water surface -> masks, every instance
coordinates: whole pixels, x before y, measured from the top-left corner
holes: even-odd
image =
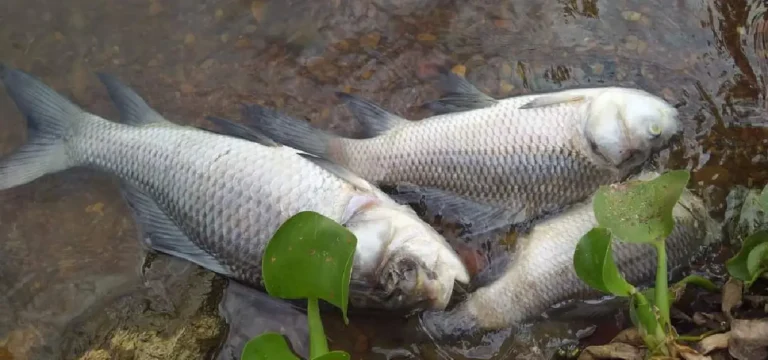
[[[596,0],[448,1],[407,0],[257,1],[107,0],[103,1],[5,0],[0,5],[0,60],[30,72],[92,112],[115,120],[117,114],[93,72],[113,73],[134,88],[160,113],[178,123],[203,125],[206,114],[239,118],[239,103],[254,102],[310,119],[316,126],[347,134],[357,130],[350,114],[333,96],[333,91],[350,91],[408,118],[419,119],[429,115],[418,106],[437,97],[435,83],[424,78],[424,70],[430,63],[452,66],[489,95],[501,97],[573,86],[608,85],[636,86],[658,94],[680,108],[686,137],[661,157],[669,167],[692,169],[695,187],[721,213],[725,195],[732,185],[763,186],[767,179],[765,75],[768,67],[766,7],[762,1],[728,0]],[[212,355],[227,331],[216,311],[225,284],[222,279],[160,256],[147,266],[133,224],[111,178],[85,170],[72,170],[0,193],[0,358],[25,359],[66,358],[167,358],[168,354],[147,352],[135,344],[158,341],[176,349],[192,348]],[[518,353],[537,359],[540,348],[558,341],[563,326],[544,327],[540,336],[508,340],[507,331],[487,335],[485,345],[449,344],[435,345],[414,340],[408,320],[368,315],[353,316],[346,327],[335,314],[327,317],[331,346],[352,352],[355,359],[458,358],[501,358]],[[24,141],[24,119],[0,89],[0,150],[5,155]],[[194,333],[195,344],[171,343],[182,334]],[[163,317],[188,321],[165,327],[157,325]],[[117,341],[121,334],[137,334],[132,341]],[[156,276],[140,274],[157,265]],[[179,350],[176,357],[193,356]]]

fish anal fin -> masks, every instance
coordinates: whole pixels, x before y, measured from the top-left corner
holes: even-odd
[[[143,240],[151,249],[187,260],[211,271],[227,276],[231,275],[229,270],[213,256],[195,244],[165,213],[149,195],[137,187],[123,180],[120,185],[122,194],[137,222]]]

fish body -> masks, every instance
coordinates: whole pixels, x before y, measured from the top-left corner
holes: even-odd
[[[450,218],[472,225],[480,232],[511,224],[525,224],[584,200],[600,186],[622,180],[634,172],[655,152],[664,147],[680,127],[676,109],[661,99],[642,90],[614,87],[576,89],[496,100],[481,94],[464,80],[454,80],[462,84],[454,95],[443,102],[465,106],[465,111],[450,111],[418,121],[409,121],[390,113],[374,104],[348,94],[339,94],[363,126],[363,137],[345,138],[312,127],[306,122],[257,105],[250,105],[245,112],[246,124],[276,141],[328,159],[349,169],[372,183],[397,186],[397,199],[426,202],[428,207]]]
[[[121,113],[122,123],[112,122],[86,112],[26,73],[11,68],[0,68],[1,76],[8,93],[28,120],[28,142],[15,152],[0,161],[0,189],[7,189],[27,183],[41,176],[77,166],[92,168],[119,177],[123,194],[138,222],[145,242],[153,249],[186,259],[208,269],[261,288],[261,263],[266,244],[281,224],[299,211],[314,211],[345,225],[359,240],[352,271],[351,305],[402,309],[419,306],[442,308],[447,304],[455,281],[466,282],[468,276],[459,259],[440,235],[419,219],[410,208],[398,204],[370,184],[339,167],[264,138],[260,142],[243,140],[169,122],[147,105],[138,95],[111,76],[98,75]]]
[[[590,200],[576,204],[562,213],[536,224],[529,233],[518,238],[510,260],[511,264],[501,276],[492,283],[476,290],[450,311],[425,313],[424,325],[429,332],[438,337],[476,331],[496,330],[522,324],[533,319],[554,306],[566,301],[595,299],[605,295],[589,286],[578,277],[573,264],[573,258],[578,241],[597,224]],[[721,239],[720,227],[710,216],[702,200],[686,189],[672,212],[676,224],[666,243],[668,266],[673,271],[685,270],[698,250]],[[620,271],[628,282],[637,286],[647,285],[655,279],[657,256],[655,249],[652,245],[619,241],[613,241],[612,246],[614,260]],[[648,178],[658,175],[649,171],[640,175]]]

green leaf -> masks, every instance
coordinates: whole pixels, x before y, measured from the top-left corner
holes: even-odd
[[[663,174],[654,179],[646,181],[629,181],[622,184],[606,185],[600,187],[594,197],[593,205],[596,218],[601,227],[608,228],[619,240],[638,243],[650,243],[658,241],[664,241],[672,231],[674,226],[673,209],[680,197],[690,177],[688,171],[682,170],[675,170]]]
[[[760,207],[764,212],[768,212],[768,185],[766,185],[762,191],[759,197],[758,204],[759,202]]]
[[[768,230],[762,230],[754,233],[745,239],[739,252],[725,263],[728,271],[731,276],[745,282],[749,282],[753,280],[756,275],[750,271],[749,264],[749,256],[752,251],[760,245],[763,244],[768,243]]]
[[[643,338],[646,345],[649,349],[656,349],[665,341],[665,335],[651,304],[647,298],[638,292],[633,294],[630,300],[630,318],[633,324],[637,327],[640,334]]]
[[[590,286],[601,291],[620,296],[628,296],[633,291],[634,287],[623,278],[615,264],[612,254],[611,247],[611,234],[607,229],[601,228],[594,228],[581,238],[576,248],[573,259],[575,269],[578,276]]]
[[[347,353],[342,351],[332,351],[334,352],[329,352],[324,354],[324,355],[311,359],[313,360],[349,360],[351,356]]]
[[[241,356],[241,360],[301,360],[291,350],[283,335],[272,332],[268,332],[260,335],[249,340],[244,347]]]
[[[266,291],[273,296],[286,299],[318,298],[322,299],[342,310],[344,321],[348,324],[347,310],[349,286],[352,263],[357,243],[356,237],[347,229],[333,220],[315,212],[307,211],[298,213],[284,222],[276,232],[266,248],[262,264],[262,270]]]
[[[745,285],[750,286],[756,281],[758,277],[768,270],[768,243],[763,243],[753,248],[753,250],[749,253],[747,261],[747,267],[749,271],[752,276],[749,281],[745,282]]]

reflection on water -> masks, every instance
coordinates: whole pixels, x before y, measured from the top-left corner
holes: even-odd
[[[349,112],[334,100],[333,91],[349,90],[413,120],[428,115],[419,105],[438,96],[434,83],[422,80],[424,65],[435,63],[457,65],[477,87],[496,97],[567,87],[611,84],[643,87],[678,105],[685,125],[685,139],[662,156],[669,166],[693,169],[693,183],[721,214],[724,197],[731,185],[763,186],[768,178],[766,162],[765,92],[768,63],[766,7],[762,1],[732,0],[617,1],[589,0],[460,1],[422,0],[245,1],[117,0],[104,1],[4,0],[0,5],[0,60],[31,72],[94,113],[113,118],[117,115],[93,72],[104,71],[117,75],[144,96],[160,112],[176,122],[201,125],[206,114],[238,117],[240,102],[256,102],[308,118],[318,126],[344,133],[356,130]],[[216,351],[220,320],[209,307],[222,296],[221,279],[187,268],[173,280],[174,266],[159,267],[154,278],[147,272],[132,222],[112,180],[86,170],[73,170],[0,193],[0,358],[22,359],[64,357],[151,358],[140,342],[170,343],[181,330],[195,332],[201,353]],[[332,348],[345,348],[357,358],[489,358],[522,353],[537,359],[536,350],[562,337],[521,335],[505,343],[505,333],[487,335],[485,347],[462,344],[436,347],[406,334],[408,320],[356,315],[346,327],[332,314],[327,325]],[[0,98],[0,146],[5,154],[24,141],[23,119],[4,93]],[[191,321],[162,330],[158,323],[162,317]],[[140,338],[129,345],[115,340],[121,333]]]

